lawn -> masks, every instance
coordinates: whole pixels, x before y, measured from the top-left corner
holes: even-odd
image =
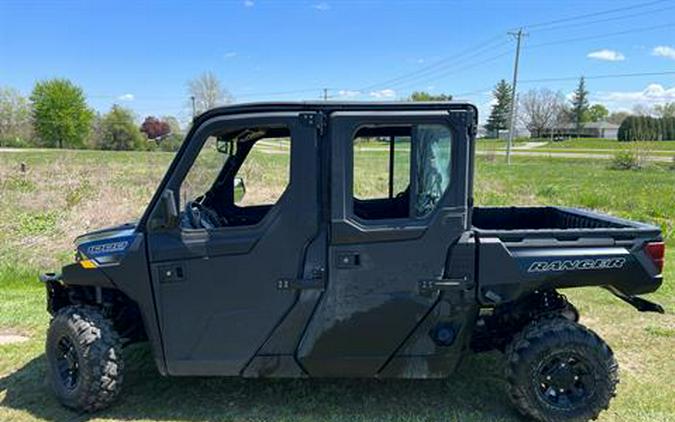
[[[572,139],[556,142],[551,141],[548,139],[526,139],[520,138],[513,144],[517,149],[522,147],[528,143],[540,143],[543,145],[527,148],[532,151],[549,152],[610,152],[622,149],[634,147],[636,145],[651,154],[675,156],[675,141],[648,141],[635,143],[633,142],[621,142],[614,140],[607,139],[587,138]],[[507,141],[499,139],[480,139],[477,144],[477,150],[501,150],[506,149]]]
[[[128,374],[120,401],[110,409],[92,416],[74,414],[58,406],[45,383],[44,336],[48,320],[44,302],[44,290],[34,277],[40,269],[53,268],[71,259],[73,236],[94,228],[138,218],[172,157],[170,153],[75,151],[24,152],[0,152],[0,270],[0,333],[27,336],[26,342],[0,345],[0,421],[128,420],[163,421],[298,421],[373,421],[520,421],[508,402],[502,377],[502,356],[497,353],[469,356],[462,364],[456,377],[443,381],[307,380],[246,380],[234,378],[161,378],[157,373],[147,347],[139,344],[126,351]],[[603,160],[561,159],[515,156],[513,166],[506,166],[501,159],[480,158],[477,167],[476,200],[481,205],[545,204],[579,206],[661,225],[670,248],[675,247],[675,171],[664,165],[652,165],[640,171],[609,170]],[[667,256],[665,286],[650,297],[666,307],[668,315],[641,314],[599,288],[566,291],[582,312],[582,322],[598,332],[613,347],[621,367],[622,383],[609,411],[602,414],[600,421],[675,421],[675,360],[671,359],[675,343],[675,287],[675,253]],[[270,165],[284,162],[283,154],[260,151]],[[364,148],[363,154],[371,154],[374,163],[382,159],[380,151]],[[20,172],[22,162],[27,170]]]

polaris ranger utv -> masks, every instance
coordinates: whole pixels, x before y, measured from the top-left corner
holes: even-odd
[[[658,227],[576,209],[555,207],[487,208],[473,206],[473,182],[477,109],[468,103],[322,103],[261,103],[215,108],[198,117],[139,222],[89,233],[76,239],[76,262],[65,266],[60,274],[44,274],[51,322],[45,344],[51,383],[58,399],[68,407],[91,412],[108,406],[120,391],[123,378],[123,349],[131,343],[148,340],[160,374],[179,376],[448,378],[466,353],[498,349],[506,354],[507,391],[519,412],[538,420],[589,420],[608,406],[618,381],[617,364],[610,349],[596,334],[578,323],[578,312],[559,291],[567,287],[602,286],[640,311],[664,312],[660,306],[637,296],[660,288],[665,246]]]

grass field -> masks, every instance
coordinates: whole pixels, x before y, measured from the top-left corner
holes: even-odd
[[[315,420],[338,421],[520,421],[507,401],[502,375],[502,357],[498,353],[470,356],[462,364],[456,377],[443,381],[301,380],[248,380],[224,378],[161,378],[157,373],[147,347],[138,344],[127,351],[128,374],[121,399],[113,408],[92,416],[74,414],[57,405],[44,381],[45,369],[43,345],[48,316],[44,309],[44,290],[35,277],[38,271],[71,260],[73,236],[94,228],[138,218],[172,157],[167,153],[76,151],[28,151],[0,153],[0,334],[16,334],[28,337],[26,342],[0,345],[0,421],[132,420],[157,421],[306,421]],[[510,168],[499,160],[479,159],[477,168],[476,203],[486,205],[542,204],[579,206],[661,225],[671,249],[675,246],[675,171],[664,165],[652,165],[640,171],[610,171],[605,161],[595,160],[516,157]],[[568,291],[571,300],[580,308],[583,322],[603,336],[613,348],[621,367],[622,382],[611,408],[601,416],[601,421],[675,421],[675,360],[671,357],[675,346],[675,286],[675,254],[668,253],[664,287],[650,297],[665,306],[668,315],[640,314],[599,288]],[[282,154],[260,151],[264,164],[284,163]],[[380,150],[364,150],[375,162],[382,159]],[[251,169],[251,178],[267,168]],[[19,172],[21,162],[26,164],[27,172]],[[268,184],[281,183],[274,178]]]
[[[524,147],[529,143],[536,143],[540,145],[526,147],[529,151],[546,152],[577,152],[581,153],[586,152],[615,152],[622,149],[632,148],[636,146],[650,154],[662,156],[668,156],[675,157],[675,141],[650,141],[634,143],[635,142],[619,142],[615,140],[588,138],[582,138],[578,139],[569,139],[564,141],[556,142],[545,139],[519,139],[514,144],[514,148],[519,149]],[[501,150],[506,149],[506,141],[498,139],[480,139],[477,144],[477,149],[482,151]]]

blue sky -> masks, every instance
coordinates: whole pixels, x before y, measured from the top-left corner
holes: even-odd
[[[103,113],[115,102],[134,109],[139,116],[172,114],[184,119],[188,117],[186,81],[205,71],[213,71],[238,101],[319,99],[322,87],[328,87],[331,98],[356,100],[399,99],[416,90],[450,93],[478,104],[482,111],[489,110],[489,89],[501,78],[511,79],[514,43],[506,31],[524,25],[530,34],[524,40],[520,76],[522,89],[546,87],[568,94],[575,86],[575,81],[526,82],[548,78],[651,72],[675,72],[675,1],[580,0],[352,1],[255,0],[227,1],[140,1],[0,0],[0,86],[13,86],[28,95],[35,81],[53,77],[67,77],[85,89],[90,104]],[[612,110],[629,109],[636,103],[648,105],[675,99],[675,74],[619,78],[592,79],[587,82],[594,100],[606,103]]]

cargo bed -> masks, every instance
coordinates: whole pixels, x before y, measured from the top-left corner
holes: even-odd
[[[553,238],[559,240],[573,240],[585,237],[606,237],[615,240],[629,240],[638,237],[647,237],[660,238],[660,231],[658,227],[581,209],[564,207],[474,207],[472,217],[472,227],[479,237],[496,237],[501,240],[510,242],[522,240],[526,238]]]

